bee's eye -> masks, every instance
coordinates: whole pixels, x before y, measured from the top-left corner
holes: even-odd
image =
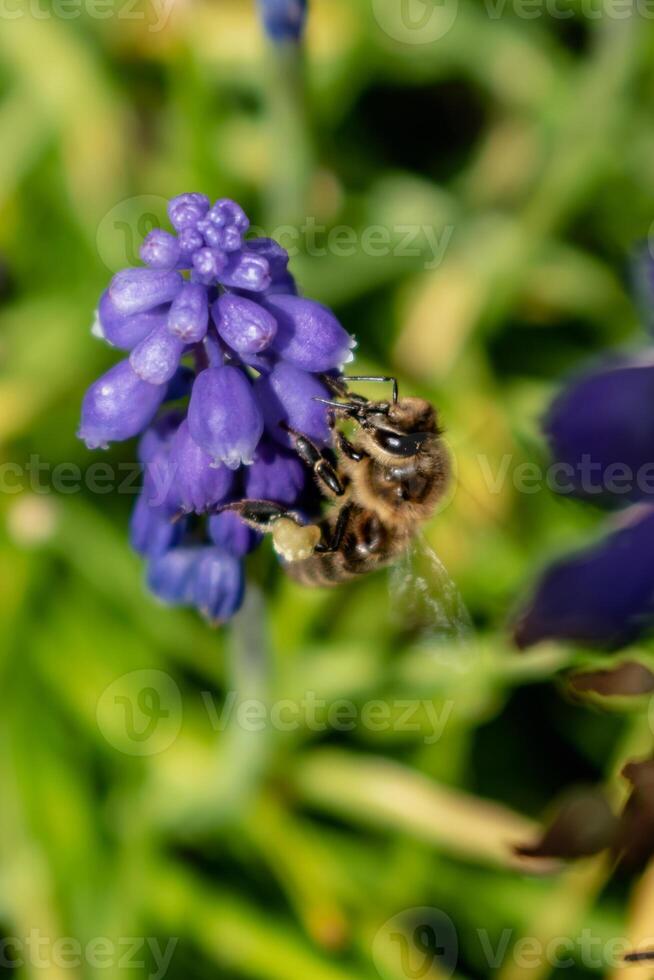
[[[408,457],[416,455],[423,443],[427,434],[423,433],[400,434],[386,429],[381,428],[374,431],[374,437],[375,441],[379,447],[390,454],[402,457]]]

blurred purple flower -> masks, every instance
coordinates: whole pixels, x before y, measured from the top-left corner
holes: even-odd
[[[323,443],[329,438],[325,408],[312,399],[327,392],[316,373],[338,367],[350,359],[354,341],[325,306],[297,296],[297,284],[288,269],[288,253],[272,238],[246,238],[250,220],[238,204],[225,198],[212,203],[204,194],[182,194],[169,202],[168,213],[174,232],[155,229],[146,236],[139,254],[146,267],[121,270],[100,298],[93,333],[130,354],[91,386],[84,399],[79,436],[93,449],[141,434],[139,458],[144,470],[143,488],[132,515],[130,533],[133,547],[149,561],[148,582],[152,591],[167,603],[196,606],[212,622],[225,620],[237,610],[243,595],[243,558],[260,540],[232,513],[211,514],[217,506],[245,494],[294,506],[303,499],[307,473],[295,455],[288,452],[290,440],[279,424],[284,421]],[[174,400],[180,409],[158,411]],[[297,23],[299,4],[288,23]]]
[[[563,639],[600,648],[616,649],[629,643],[654,621],[654,509],[646,507],[631,516],[632,522],[608,535],[599,544],[554,563],[546,572],[539,583],[533,600],[518,622],[515,632],[517,644],[524,648],[546,639]]]
[[[614,529],[598,543],[552,564],[542,577],[527,608],[522,611],[515,628],[516,643],[525,648],[545,639],[559,639],[599,648],[617,649],[631,642],[654,625],[654,359],[648,354],[638,357],[618,357],[581,377],[556,398],[543,423],[557,470],[557,482],[566,486],[565,492],[612,508],[631,505],[616,523]]]
[[[259,9],[266,32],[273,41],[278,42],[290,41],[295,43],[301,39],[305,24],[307,8],[307,0],[259,0]]]

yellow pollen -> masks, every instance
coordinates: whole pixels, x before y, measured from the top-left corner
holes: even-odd
[[[320,528],[315,525],[302,526],[288,518],[280,518],[274,525],[272,534],[275,551],[285,560],[289,562],[303,560],[312,556],[321,536]]]

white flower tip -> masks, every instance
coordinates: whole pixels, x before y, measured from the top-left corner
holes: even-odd
[[[91,328],[91,335],[97,338],[103,340],[107,340],[100,320],[99,313],[97,309],[94,314],[94,319]]]

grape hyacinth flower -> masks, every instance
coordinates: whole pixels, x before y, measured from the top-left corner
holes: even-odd
[[[307,0],[259,0],[260,13],[266,33],[275,43],[286,42],[297,42],[301,39],[305,25],[307,9]]]
[[[297,428],[324,445],[329,436],[324,406],[314,399],[328,394],[319,375],[339,370],[353,358],[354,341],[327,307],[301,296],[288,266],[288,253],[270,238],[246,238],[250,222],[240,206],[227,198],[212,203],[204,194],[188,193],[171,199],[167,210],[173,231],[155,229],[146,236],[139,254],[145,266],[117,272],[99,302],[93,333],[127,355],[90,386],[84,398],[79,435],[91,450],[140,435],[139,458],[143,468],[143,486],[132,515],[130,536],[133,548],[148,562],[147,579],[151,591],[166,603],[197,607],[210,622],[227,621],[239,608],[244,594],[244,558],[261,540],[231,512],[219,512],[222,505],[248,497],[272,500],[290,507],[301,505],[306,489],[306,470],[293,452],[284,424]]]
[[[542,577],[527,608],[523,610],[514,632],[518,645],[525,648],[546,639],[560,639],[610,651],[626,646],[654,626],[654,357],[650,351],[616,357],[579,378],[557,397],[546,416],[544,426],[561,484],[560,491],[613,509],[622,508],[612,519],[612,529],[598,543],[553,563]],[[639,263],[640,290],[649,283],[650,306],[654,309],[654,266],[648,254]]]

